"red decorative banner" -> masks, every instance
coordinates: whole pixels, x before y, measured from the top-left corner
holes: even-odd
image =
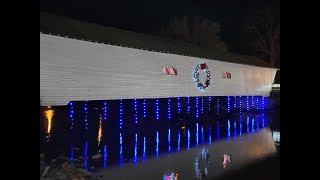
[[[222,78],[232,79],[231,78],[231,73],[227,72],[223,72],[222,74]]]
[[[177,75],[177,69],[172,67],[164,67],[163,70],[163,74],[166,75]]]

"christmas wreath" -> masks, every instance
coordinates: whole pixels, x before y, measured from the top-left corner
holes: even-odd
[[[197,65],[194,71],[194,80],[196,84],[197,87],[202,90],[206,89],[210,84],[210,78],[211,80],[210,76],[211,76],[208,66],[204,63],[202,63]],[[199,79],[199,72],[200,70],[204,70],[206,74],[206,79],[205,83],[201,83]]]

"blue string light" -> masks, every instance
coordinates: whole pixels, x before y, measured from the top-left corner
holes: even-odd
[[[240,100],[239,98],[239,105],[240,115],[242,112],[242,96],[239,96]]]
[[[106,120],[107,120],[107,113],[108,107],[107,106],[107,102],[108,101],[104,102],[104,105],[103,110],[104,108],[103,115],[103,119]]]
[[[87,99],[85,102],[85,108],[84,106],[85,114],[85,130],[88,130],[88,110]]]
[[[188,95],[187,104],[187,112],[190,113],[190,97]]]
[[[209,98],[209,111],[211,111],[211,100],[212,100],[210,95]]]
[[[168,102],[168,119],[171,119],[171,101],[169,97]]]
[[[259,109],[259,100],[258,102],[259,97],[256,97],[256,106],[257,108],[255,109]]]
[[[246,101],[246,110],[249,111],[249,96],[247,96]]]
[[[230,96],[228,96],[227,99],[227,111],[229,114],[230,110]]]
[[[159,120],[159,99],[156,99],[156,119]]]
[[[217,98],[217,115],[219,115],[219,110],[220,106],[219,102],[219,98]]]
[[[70,129],[72,130],[74,126],[74,111],[73,102],[70,102],[69,107],[70,105],[70,122],[71,120]]]
[[[261,99],[262,103],[261,101],[262,105],[262,110],[264,110],[265,106],[265,97],[262,97],[262,101]]]
[[[236,108],[236,96],[234,96],[234,108]]]
[[[146,116],[146,100],[144,98],[143,105],[143,115],[145,119]]]
[[[138,109],[137,105],[138,107],[138,103],[137,99],[134,99],[134,103],[135,117],[135,124],[139,123],[138,122]]]
[[[198,103],[199,105],[198,101],[198,97],[196,97],[196,118],[200,117],[199,116]]]
[[[123,121],[122,116],[123,118],[123,112],[122,103],[122,99],[120,99],[120,108],[119,109],[120,113],[119,124],[119,128],[122,129]]]
[[[252,96],[251,101],[252,107],[254,107],[254,96]]]
[[[205,98],[201,97],[201,111],[202,115],[204,111],[204,99]]]
[[[177,106],[178,104],[178,112],[179,114],[181,110],[180,107],[180,98],[178,96],[177,100],[178,100]]]

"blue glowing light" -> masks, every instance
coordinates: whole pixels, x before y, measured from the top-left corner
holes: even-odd
[[[187,104],[187,112],[190,113],[190,97],[188,95]]]
[[[209,141],[209,144],[213,143],[212,142],[211,128],[211,126],[210,126],[208,131],[209,135],[209,139],[208,137]]]
[[[252,120],[252,133],[254,133],[254,117]]]
[[[69,105],[70,105],[70,120],[71,124],[70,125],[70,129],[72,130],[74,126],[74,109],[73,104],[71,101]]]
[[[247,129],[247,133],[251,132],[249,130],[249,117],[247,115],[247,126],[246,124]]]
[[[85,169],[88,169],[88,145],[87,141],[86,141],[84,153],[84,165]]]
[[[246,101],[246,110],[249,111],[249,96],[247,96]]]
[[[144,143],[143,148],[143,158],[145,161],[146,157],[146,137],[142,138],[144,139],[144,142],[143,145]]]
[[[180,98],[179,97],[177,98],[178,104],[177,102],[178,108],[178,112],[179,114],[181,110],[180,107]]]
[[[104,149],[104,168],[106,168],[107,160],[107,156],[108,156],[107,152],[107,148],[105,144]]]
[[[261,104],[262,102],[262,110],[264,110],[265,106],[265,97],[262,97]]]
[[[171,139],[170,128],[168,131],[168,152],[170,155],[171,149]]]
[[[240,126],[239,135],[242,136],[242,116],[240,116]]]
[[[236,101],[236,96],[234,96],[234,108],[236,108],[236,103],[237,99]]]
[[[168,119],[171,119],[171,101],[172,100],[168,99]]]
[[[258,98],[260,97],[256,97],[256,106],[258,110],[259,108],[259,103]]]
[[[178,131],[178,152],[180,149],[180,131]]]
[[[196,118],[200,117],[199,116],[199,114],[198,103],[199,105],[198,101],[198,97],[196,97]]]
[[[254,96],[252,96],[251,99],[252,107],[254,107]]]
[[[138,103],[137,99],[134,99],[134,105],[135,115],[134,119],[135,117],[135,124],[139,123],[138,122],[138,106],[137,108]]]
[[[219,98],[217,98],[217,115],[219,115],[220,104],[219,103]]]
[[[135,139],[134,152],[134,164],[137,164],[137,134],[135,134]]]
[[[103,119],[106,120],[107,120],[107,112],[108,108],[107,103],[106,101],[104,104],[103,111],[104,109],[103,114]]]
[[[145,119],[146,115],[146,100],[144,98],[143,105],[143,116]]]
[[[228,118],[228,140],[230,140],[230,120]]]
[[[242,98],[243,97],[239,96],[239,105],[240,115],[242,112]]]
[[[74,158],[74,149],[72,144],[71,143],[70,152],[70,160],[72,161]]]
[[[264,129],[265,125],[265,118],[263,113],[262,115],[262,126]]]
[[[120,132],[120,165],[124,164],[123,163],[122,154],[122,135]]]
[[[228,96],[227,99],[227,111],[229,114],[230,110],[230,96]]]
[[[208,104],[209,108],[209,111],[211,111],[211,96],[209,96],[209,106]]]
[[[198,133],[198,123],[196,123],[196,143],[198,147],[198,142],[199,138]]]
[[[159,134],[157,130],[156,143],[156,154],[158,157],[159,145]]]
[[[205,98],[201,97],[201,111],[202,115],[204,111],[204,99]]]
[[[85,130],[88,130],[88,110],[87,105],[87,101],[86,99],[85,108],[84,106],[85,114]]]
[[[202,125],[201,129],[202,135],[202,144],[204,144],[204,130]]]
[[[187,143],[188,149],[190,149],[190,130],[188,129]]]
[[[122,129],[123,121],[122,117],[124,116],[122,116],[123,112],[122,103],[122,99],[120,99],[120,108],[119,109],[120,113],[119,122],[119,128]]]
[[[234,123],[234,137],[238,136],[237,135],[236,128],[236,120]]]
[[[156,99],[156,119],[159,120],[159,101],[160,100]]]

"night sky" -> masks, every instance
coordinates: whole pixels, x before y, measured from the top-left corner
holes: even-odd
[[[160,31],[161,27],[165,26],[169,19],[174,16],[198,16],[205,17],[213,21],[218,21],[221,25],[221,34],[222,40],[226,42],[229,50],[246,54],[250,54],[248,47],[248,41],[247,24],[256,12],[263,9],[270,4],[275,12],[280,13],[280,2],[268,0],[246,1],[230,1],[226,0],[221,2],[212,0],[179,1],[154,1],[114,0],[40,0],[40,11],[49,12],[55,14],[104,25],[142,33],[155,33]]]

